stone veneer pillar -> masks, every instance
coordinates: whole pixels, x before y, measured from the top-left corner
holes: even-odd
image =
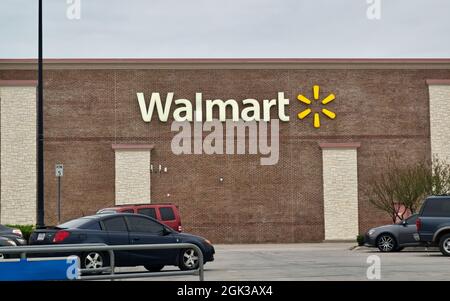
[[[150,168],[151,150],[153,149],[153,145],[143,144],[115,144],[111,146],[115,152],[115,205],[134,204],[147,204],[151,202],[151,189]]]
[[[430,130],[431,150],[432,156],[446,161],[450,163],[450,80],[426,80],[429,87],[430,124]]]
[[[357,163],[357,149],[361,143],[319,143],[322,149],[323,163],[323,178],[324,212],[325,240],[354,240],[358,234],[359,230],[358,211],[358,186]]]
[[[36,224],[36,117],[36,90],[37,82],[25,80],[0,80],[0,184],[1,188],[0,199],[0,224]]]

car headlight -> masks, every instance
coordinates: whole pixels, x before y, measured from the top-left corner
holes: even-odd
[[[372,229],[368,231],[369,236],[371,236],[376,232],[374,231],[376,230]]]

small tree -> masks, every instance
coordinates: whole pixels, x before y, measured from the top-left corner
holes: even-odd
[[[432,164],[431,171],[432,172],[428,172],[427,177],[427,190],[428,194],[433,195],[446,195],[450,194],[450,164],[434,156]]]
[[[405,212],[415,213],[421,204],[421,201],[429,194],[428,187],[430,186],[428,183],[431,171],[429,165],[422,163],[408,166],[404,168],[397,168],[394,172],[395,178],[394,182],[395,190],[395,199],[397,203],[405,209],[398,217],[403,221]]]
[[[395,194],[396,195],[395,181],[394,175],[391,171],[387,173],[382,175],[375,180],[370,183],[366,189],[366,193],[369,197],[369,201],[377,208],[388,213],[390,217],[394,223],[399,216],[401,207],[396,204]]]
[[[435,157],[431,163],[421,162],[403,167],[399,167],[389,159],[388,163],[390,167],[389,171],[379,177],[372,180],[366,190],[369,200],[375,207],[388,213],[394,223],[398,219],[403,220],[406,212],[415,213],[418,209],[425,198],[429,195],[437,195],[450,194],[450,164],[436,158]]]

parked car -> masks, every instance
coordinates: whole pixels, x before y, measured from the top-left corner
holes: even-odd
[[[417,231],[419,235],[420,241],[424,244],[432,246],[439,246],[441,253],[446,256],[450,256],[450,196],[429,196],[424,202],[419,213],[416,223]]]
[[[153,218],[157,220],[171,228],[176,231],[180,232],[182,231],[181,220],[180,214],[177,206],[173,204],[163,204],[150,204],[128,205],[123,205],[106,208],[101,209],[97,211],[97,214],[114,213],[132,213],[145,215]]]
[[[115,214],[101,214],[75,219],[52,228],[38,229],[31,234],[30,245],[42,245],[88,243],[103,243],[111,245],[156,244],[183,243],[191,243],[196,245],[203,251],[204,263],[214,260],[214,247],[207,239],[189,234],[177,232],[154,219],[140,214],[119,213]],[[138,266],[143,265],[148,271],[158,271],[167,265],[176,265],[182,270],[197,269],[199,262],[197,252],[193,249],[167,249],[165,250],[127,251],[115,251],[115,260],[116,266]],[[93,251],[80,254],[63,254],[68,255],[76,255],[80,257],[82,268],[90,269],[104,267],[109,265],[108,253]],[[40,254],[40,256],[61,256],[61,252],[53,254]]]
[[[0,225],[0,237],[8,239],[13,242],[15,243],[11,245],[25,245],[28,243],[27,242],[23,237],[21,230],[2,225]]]
[[[0,247],[15,246],[26,245],[27,241],[23,238],[21,230],[12,228],[2,225],[0,225]],[[0,259],[4,259],[4,255],[0,253]]]
[[[365,236],[365,245],[371,247],[377,247],[382,252],[386,252],[401,251],[404,247],[419,246],[422,244],[418,241],[418,237],[416,229],[416,220],[418,215],[414,214],[408,218],[396,224],[392,224],[370,229]]]

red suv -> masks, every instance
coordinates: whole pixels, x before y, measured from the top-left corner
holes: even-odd
[[[173,204],[140,204],[138,205],[122,205],[106,208],[101,209],[97,211],[97,214],[114,213],[133,213],[145,215],[153,218],[168,226],[176,231],[180,232],[182,231],[180,214],[177,206]]]

